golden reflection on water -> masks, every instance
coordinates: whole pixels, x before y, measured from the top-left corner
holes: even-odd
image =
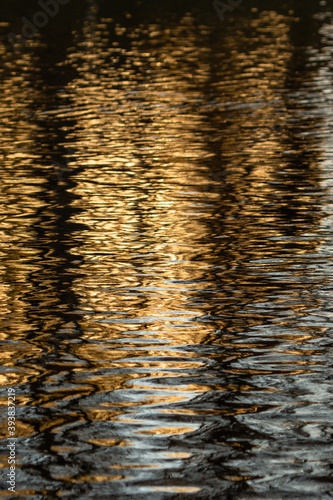
[[[18,58],[8,58],[10,71],[3,70],[0,93],[2,156],[0,203],[1,279],[0,288],[3,382],[32,392],[24,400],[18,395],[18,406],[42,411],[18,421],[18,437],[43,436],[50,456],[61,457],[73,449],[71,439],[79,439],[80,445],[118,449],[113,458],[103,459],[110,469],[168,468],[166,461],[191,458],[192,454],[181,450],[165,453],[166,436],[195,435],[203,424],[219,416],[245,416],[284,406],[273,396],[281,390],[273,382],[261,383],[263,375],[305,376],[324,363],[319,352],[305,345],[323,331],[323,327],[296,323],[310,309],[318,306],[310,257],[318,252],[321,190],[317,147],[312,138],[300,139],[294,124],[297,118],[303,131],[314,124],[303,123],[286,90],[294,47],[289,37],[293,19],[268,10],[238,21],[236,37],[232,26],[225,32],[197,22],[190,12],[170,28],[158,23],[131,29],[98,16],[96,4],[92,1],[83,29],[74,32],[74,42],[63,65],[75,69],[75,76],[48,96],[34,46]],[[125,481],[123,475],[69,473],[59,465],[50,476],[55,480],[78,483]],[[149,490],[197,493],[200,487],[161,486]],[[226,407],[214,401],[227,393]],[[225,474],[236,482],[248,476]],[[140,456],[140,450],[150,448],[149,454]],[[227,437],[217,441],[225,447]],[[296,164],[303,160],[303,171]]]

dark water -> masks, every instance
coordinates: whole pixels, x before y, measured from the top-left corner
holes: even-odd
[[[243,2],[221,21],[210,2],[122,2],[72,1],[46,27],[14,51],[6,38],[9,31],[21,33],[23,15],[31,19],[37,5],[15,1],[2,6],[0,92],[0,321],[2,401],[1,439],[2,497],[38,499],[306,499],[332,499],[333,315],[333,4],[322,2]],[[7,492],[7,386],[16,389],[17,474],[15,495]]]

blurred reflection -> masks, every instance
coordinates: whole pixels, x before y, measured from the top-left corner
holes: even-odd
[[[125,8],[125,23],[104,14],[97,1],[88,1],[80,24],[74,26],[71,45],[61,44],[62,58],[48,49],[46,33],[37,38],[18,56],[4,53],[0,95],[2,155],[0,203],[1,221],[0,284],[2,383],[15,386],[18,394],[18,451],[21,455],[20,494],[94,498],[98,495],[148,495],[219,495],[285,493],[285,469],[298,492],[310,487],[312,498],[325,492],[328,462],[324,448],[327,430],[326,403],[332,399],[323,374],[328,372],[327,312],[320,291],[329,288],[330,252],[324,253],[331,230],[324,213],[330,203],[330,185],[322,183],[323,172],[329,173],[319,131],[330,131],[330,123],[322,116],[324,107],[318,96],[323,86],[330,92],[329,67],[308,62],[322,60],[298,47],[295,13],[282,14],[273,9],[238,12],[222,27],[194,10],[164,21],[141,23]],[[6,439],[6,421],[2,421],[1,438]],[[292,71],[301,64],[302,78]],[[325,134],[327,152],[332,148]]]

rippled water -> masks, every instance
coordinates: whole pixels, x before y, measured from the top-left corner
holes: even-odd
[[[242,4],[220,21],[212,5],[139,3],[125,2],[117,7],[93,0],[61,7],[61,12],[28,43],[13,51],[5,35],[21,30],[20,16],[34,13],[18,1],[4,8],[6,21],[1,23],[0,121],[0,322],[2,401],[1,440],[2,494],[9,498],[4,478],[7,471],[7,386],[16,388],[18,476],[14,498],[259,499],[332,499],[332,425],[333,283],[332,279],[333,233],[333,6],[324,2],[288,2],[285,8],[272,1],[256,7]]]

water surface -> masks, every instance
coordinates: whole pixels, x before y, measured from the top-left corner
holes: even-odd
[[[252,499],[332,499],[332,374],[333,333],[332,324],[333,147],[332,76],[333,33],[332,4],[323,2],[291,2],[282,7],[274,2],[240,5],[221,22],[211,4],[165,4],[125,2],[117,7],[92,0],[66,7],[28,43],[13,50],[7,39],[8,30],[19,33],[22,23],[14,7],[4,7],[5,21],[1,25],[0,120],[0,296],[2,409],[0,465],[7,473],[7,386],[15,387],[17,398],[17,498],[46,499],[145,498]],[[1,495],[9,498],[4,479]],[[25,16],[35,12],[21,5]]]

